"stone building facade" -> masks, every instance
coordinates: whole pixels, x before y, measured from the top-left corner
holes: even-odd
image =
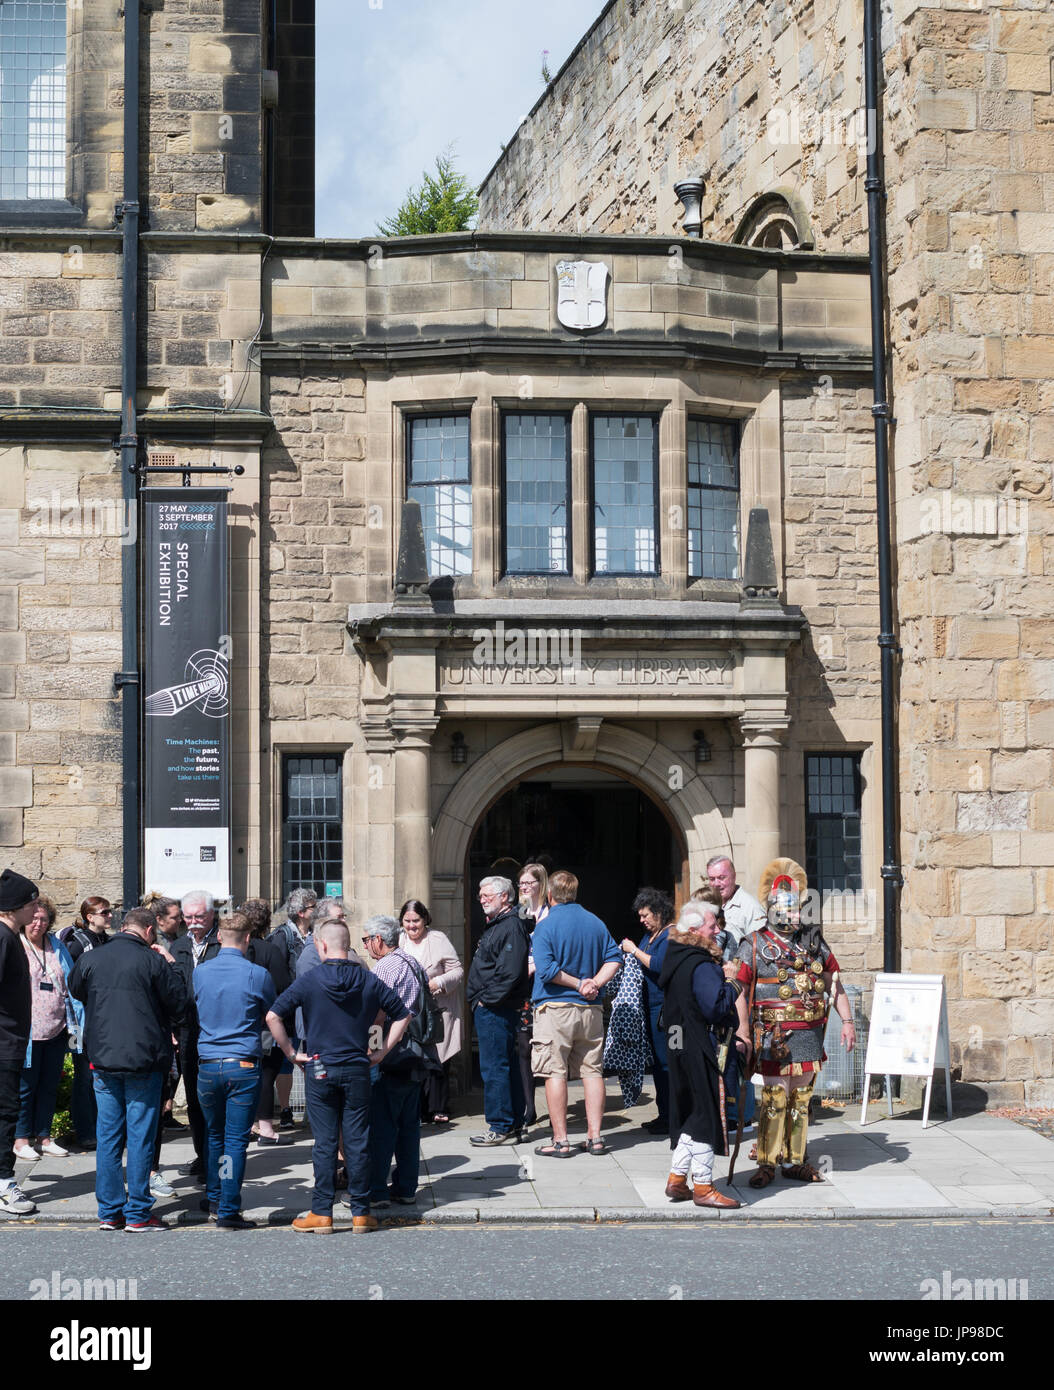
[[[329,836],[320,887],[336,878],[358,920],[419,896],[467,957],[472,947],[472,893],[484,868],[544,852],[575,867],[620,936],[633,927],[632,894],[645,880],[687,894],[715,851],[733,854],[749,887],[774,852],[816,859],[852,903],[828,928],[849,979],[865,987],[880,964],[877,601],[862,164],[852,149],[770,152],[735,120],[782,95],[853,105],[860,74],[852,6],[763,24],[765,7],[610,5],[556,81],[485,186],[483,229],[440,239],[315,241],[303,171],[313,134],[311,0],[240,0],[156,0],[142,7],[142,201],[139,424],[146,461],[219,466],[231,488],[232,894],[279,898],[304,877],[303,838]],[[903,21],[932,59],[932,106],[906,96],[922,68],[900,45],[886,54],[890,88],[904,99],[890,126],[891,254],[898,397],[897,481],[905,866],[904,969],[945,971],[952,985],[955,1064],[998,1099],[1043,1099],[1049,1084],[1050,935],[1049,672],[1042,519],[1050,491],[1042,357],[1049,256],[1037,249],[1044,211],[981,213],[968,203],[990,140],[907,128],[907,119],[960,119],[953,92],[973,73],[977,120],[1045,119],[1042,93],[1001,105],[983,99],[979,13],[913,10]],[[0,847],[68,911],[89,891],[121,897],[121,556],[136,527],[120,506],[120,243],[122,34],[114,0],[67,5],[64,197],[0,201]],[[982,486],[1030,500],[1026,571],[985,572],[990,541],[938,531],[907,503]],[[567,471],[550,470],[561,520],[544,524],[512,484],[513,436],[527,418],[558,440]],[[434,578],[428,595],[395,592],[408,495],[423,501]],[[585,332],[562,321],[563,262],[604,266],[603,323]],[[1005,153],[1026,162],[1006,198],[1049,196],[1040,139],[1015,125]],[[992,54],[1036,82],[1038,26],[1007,31],[987,10]],[[680,236],[672,183],[705,171],[704,242]],[[843,769],[839,822],[810,785],[823,758]],[[334,792],[325,814],[300,816],[294,804],[313,775]],[[549,547],[549,561],[510,561],[514,525]],[[428,440],[454,448],[461,476],[428,477]],[[716,515],[735,544],[700,559]],[[604,506],[626,509],[621,562]],[[993,236],[982,271],[962,269],[971,247]],[[514,644],[532,633],[549,646],[531,656]],[[956,186],[943,235],[933,212]],[[852,872],[822,850],[851,848]],[[699,474],[731,478],[721,497]]]
[[[883,16],[884,118],[881,127],[888,201],[888,321],[895,421],[892,449],[899,638],[900,828],[905,881],[901,917],[902,969],[944,974],[950,988],[953,1059],[994,1101],[1051,1103],[1054,1014],[1054,803],[1051,798],[1054,692],[1050,617],[1054,586],[1051,491],[1054,433],[1054,108],[1051,87],[1054,17],[1046,6],[894,0]],[[678,179],[705,178],[702,237],[843,252],[867,251],[861,10],[847,3],[725,5],[693,0],[667,6],[612,0],[535,108],[484,183],[480,222],[487,228],[662,234],[679,228]],[[814,599],[791,583],[788,589],[815,627]],[[872,625],[845,643],[860,653],[875,640]],[[802,477],[788,437],[787,478]],[[797,507],[804,477],[787,490]]]

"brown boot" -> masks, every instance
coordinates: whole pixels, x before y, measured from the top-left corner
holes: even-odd
[[[670,1173],[664,1194],[673,1201],[686,1201],[692,1199],[692,1193],[685,1175]]]
[[[353,1234],[366,1233],[372,1232],[379,1229],[379,1223],[376,1217],[369,1215],[356,1215],[353,1219]]]
[[[333,1233],[333,1220],[331,1215],[325,1216],[310,1212],[292,1221],[292,1228],[299,1232],[313,1232],[322,1234]]]
[[[739,1201],[723,1194],[713,1185],[694,1184],[694,1190],[693,1201],[696,1206],[724,1209],[738,1209],[742,1206]]]

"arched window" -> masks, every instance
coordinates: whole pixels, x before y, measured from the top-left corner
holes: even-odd
[[[814,242],[808,230],[808,219],[803,207],[795,195],[787,191],[776,190],[763,195],[752,203],[738,225],[733,237],[733,244],[748,245],[768,249],[797,250],[812,249]]]
[[[65,0],[0,0],[0,200],[63,199],[66,193],[66,88],[67,6]]]

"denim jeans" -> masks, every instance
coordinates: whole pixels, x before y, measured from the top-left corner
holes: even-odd
[[[369,1118],[370,1200],[376,1202],[389,1199],[388,1182],[394,1156],[395,1172],[392,1188],[395,1196],[410,1199],[416,1195],[420,1161],[420,1130],[421,1082],[387,1074],[375,1066],[371,1071],[371,1101]]]
[[[71,1096],[71,1118],[76,1137],[80,1143],[94,1143],[96,1136],[97,1108],[93,1082],[93,1075],[86,1053],[74,1053],[73,1054],[74,1075]]]
[[[261,1080],[259,1059],[251,1059],[246,1066],[239,1061],[213,1061],[199,1059],[197,1080],[198,1096],[207,1127],[206,1193],[209,1204],[217,1204],[217,1215],[221,1218],[237,1215],[241,1208],[241,1196],[250,1132],[256,1113]]]
[[[30,1066],[22,1069],[19,1111],[16,1129],[16,1136],[31,1139],[50,1137],[58,1089],[67,1048],[67,1033],[65,1027],[53,1039],[33,1040]]]
[[[517,1048],[517,1035],[521,1014],[521,1009],[511,1007],[493,1009],[481,1003],[474,1008],[473,1019],[479,1046],[480,1069],[484,1092],[484,1112],[486,1120],[492,1130],[504,1133],[521,1127],[525,1111],[525,1101]]]
[[[369,1063],[364,1059],[360,1062],[327,1065],[327,1079],[320,1082],[313,1077],[310,1062],[305,1070],[305,1083],[307,1114],[314,1138],[313,1161],[314,1185],[310,1209],[315,1214],[327,1216],[332,1214],[338,1145],[338,1135],[342,1135],[350,1203],[353,1215],[369,1215],[370,1162],[368,1148],[368,1129],[371,1093]]]
[[[100,1220],[112,1219],[123,1212],[127,1223],[148,1221],[154,1202],[149,1186],[149,1176],[162,1091],[163,1071],[133,1073],[107,1072],[96,1070],[93,1074],[97,1108],[96,1192]],[[122,1154],[127,1142],[127,1194],[122,1169]]]

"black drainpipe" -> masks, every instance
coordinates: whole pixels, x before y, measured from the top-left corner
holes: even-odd
[[[138,0],[125,0],[123,170],[123,198],[115,210],[122,227],[122,421],[119,450],[124,516],[134,519],[136,542],[122,546],[122,671],[115,675],[115,685],[122,694],[122,720],[123,910],[136,906],[140,897],[139,804],[140,797],[138,593],[138,496],[137,361],[138,337],[140,17]]]
[[[277,137],[278,113],[273,107],[265,110],[266,132],[266,159],[265,182],[266,187],[265,230],[273,236],[275,232],[275,210],[276,206],[275,185],[277,162]],[[278,31],[277,0],[270,0],[266,65],[271,71],[278,68]]]
[[[878,642],[880,648],[883,853],[883,970],[891,974],[899,969],[897,930],[899,889],[903,882],[899,860],[897,801],[897,737],[895,699],[895,658],[901,650],[895,637],[889,478],[889,431],[892,421],[887,394],[884,235],[885,199],[880,112],[881,17],[879,0],[864,0],[864,70],[867,125],[866,189],[868,212],[874,433],[875,445],[880,632]]]

